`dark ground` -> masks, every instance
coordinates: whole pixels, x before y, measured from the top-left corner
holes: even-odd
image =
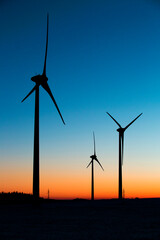
[[[41,201],[37,206],[30,202],[29,203],[19,202],[9,203],[0,202],[0,239],[4,240],[8,239],[19,240],[27,239],[46,240],[66,240],[70,239],[83,240],[99,240],[104,239],[108,240],[113,239],[115,240],[120,239],[129,240],[136,239],[147,240],[155,239],[160,240],[160,199],[133,199],[120,201],[116,200],[98,200],[93,202],[86,200],[58,201],[57,200],[51,201]]]

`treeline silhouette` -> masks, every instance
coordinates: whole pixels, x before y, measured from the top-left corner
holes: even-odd
[[[10,192],[6,193],[2,192],[0,194],[0,202],[6,202],[4,203],[9,202],[31,202],[35,199],[34,198],[32,194],[28,194],[21,192],[17,192],[18,191],[14,192]],[[43,200],[43,198],[38,199],[41,200]]]

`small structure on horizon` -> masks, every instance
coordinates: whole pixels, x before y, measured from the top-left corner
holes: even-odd
[[[48,190],[48,200],[49,198],[49,188]]]

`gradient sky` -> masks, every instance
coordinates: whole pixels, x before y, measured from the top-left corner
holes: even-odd
[[[94,129],[96,138],[97,156],[104,168],[105,172],[95,163],[95,198],[107,198],[118,197],[118,139],[117,126],[106,113],[107,110],[124,127],[143,111],[143,115],[125,132],[125,146],[123,172],[123,187],[125,191],[125,197],[160,197],[160,74],[160,4],[158,0],[136,0],[132,1],[124,0],[56,0],[52,1],[46,0],[22,1],[0,0],[0,76],[1,80],[0,97],[0,192],[16,191],[32,193],[33,138],[34,122],[34,93],[24,103],[20,102],[33,87],[34,83],[30,80],[32,76],[42,73],[44,61],[46,33],[46,21],[47,11],[49,15],[49,40],[47,62],[47,70],[48,82],[66,123],[64,126],[48,94],[41,87],[40,92],[40,195],[46,197],[49,188],[51,198],[90,198],[91,169],[85,169],[90,160],[89,156],[93,153],[93,138],[92,134]]]

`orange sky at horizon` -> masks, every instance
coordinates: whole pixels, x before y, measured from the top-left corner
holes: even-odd
[[[72,171],[68,172],[62,171],[52,172],[51,170],[45,173],[41,171],[40,176],[40,196],[48,199],[48,188],[50,198],[57,199],[71,199],[80,198],[91,199],[91,169],[85,169],[84,167],[83,171]],[[144,174],[138,175],[130,172],[126,174],[126,170],[123,175],[123,189],[125,189],[125,198],[160,198],[160,179],[156,173],[154,176],[148,176]],[[31,166],[26,166],[25,168],[19,167],[19,168],[12,166],[10,166],[10,170],[6,171],[6,167],[1,171],[0,182],[0,192],[14,192],[14,191],[27,193],[32,194],[32,171]],[[95,199],[103,199],[118,198],[118,174],[112,174],[108,172],[102,171],[97,166],[95,173]]]

